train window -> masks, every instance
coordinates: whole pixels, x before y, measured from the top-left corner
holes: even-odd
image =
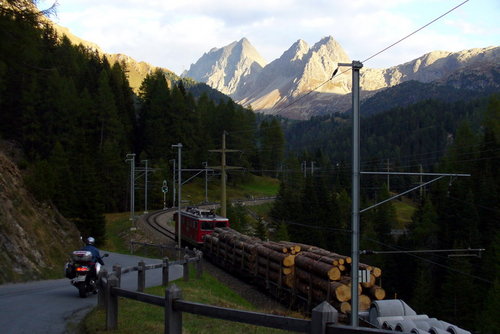
[[[201,229],[204,230],[213,230],[214,228],[213,222],[202,222]]]
[[[216,222],[216,227],[221,228],[222,228],[226,227],[227,223],[228,222],[222,221],[218,222]]]

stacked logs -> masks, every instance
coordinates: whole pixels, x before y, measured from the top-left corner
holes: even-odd
[[[216,228],[213,234],[204,236],[205,251],[231,271],[237,271],[268,282],[272,282],[279,287],[286,287],[306,298],[309,304],[317,303],[326,300],[343,313],[350,312],[351,288],[351,258],[313,246],[298,243],[279,241],[281,242],[262,241],[257,238],[247,236],[228,228]],[[385,291],[375,282],[380,281],[381,269],[364,264],[359,264],[359,270],[370,270],[369,281],[358,284],[359,310],[368,310],[372,300],[385,299]]]

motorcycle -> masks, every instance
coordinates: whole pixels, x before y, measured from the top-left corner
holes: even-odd
[[[79,250],[72,252],[70,260],[65,264],[65,276],[71,280],[71,284],[77,288],[79,292],[79,297],[84,298],[88,296],[86,295],[90,293],[97,294],[97,278],[101,269],[101,264],[92,262],[92,253],[88,251]],[[106,253],[101,257],[103,258],[110,255]]]

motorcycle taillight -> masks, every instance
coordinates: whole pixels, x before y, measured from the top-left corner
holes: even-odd
[[[78,272],[87,272],[91,269],[90,268],[85,266],[80,266],[82,267],[77,267],[76,270]]]

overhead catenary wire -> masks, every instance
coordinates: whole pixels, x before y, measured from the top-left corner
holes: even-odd
[[[462,6],[470,0],[465,0],[459,4],[417,29],[395,42],[375,53],[360,62],[365,63],[369,61],[397,45],[407,39],[444,17]],[[313,93],[320,93],[317,90],[332,80],[351,70],[351,67],[339,73],[338,72],[338,68],[336,68],[330,78],[323,82],[307,93],[301,96],[295,100],[291,102],[279,110],[278,112],[287,108],[288,108]]]
[[[435,265],[454,272],[473,278],[486,283],[491,284],[493,283],[493,281],[462,271],[446,265],[433,261],[412,253],[404,253],[404,255],[407,255],[418,259],[425,262]],[[392,246],[371,238],[364,238],[378,244],[394,250],[400,250],[398,247]]]

